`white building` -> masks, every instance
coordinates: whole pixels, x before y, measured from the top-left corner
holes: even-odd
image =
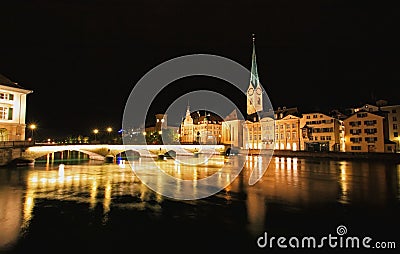
[[[25,121],[26,111],[26,95],[33,92],[24,88],[0,74],[0,141],[12,141],[25,140],[25,131],[26,125]]]

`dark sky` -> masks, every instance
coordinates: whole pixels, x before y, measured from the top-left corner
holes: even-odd
[[[199,53],[220,55],[231,59],[250,69],[251,61],[251,34],[256,33],[257,60],[260,79],[274,107],[283,106],[297,106],[301,111],[347,107],[364,103],[373,99],[386,99],[393,104],[400,104],[399,85],[399,24],[398,19],[400,10],[381,1],[369,2],[342,0],[307,1],[289,0],[203,1],[151,0],[136,1],[130,0],[83,0],[79,1],[63,0],[5,1],[0,1],[0,73],[35,93],[28,95],[27,122],[37,122],[39,135],[72,135],[89,133],[92,129],[112,126],[116,129],[120,128],[125,103],[133,87],[146,72],[165,61],[182,55]],[[196,80],[188,78],[175,83],[160,99],[153,111],[159,111],[180,93],[202,88],[229,92],[222,81],[200,78]],[[230,94],[243,106],[246,99]]]

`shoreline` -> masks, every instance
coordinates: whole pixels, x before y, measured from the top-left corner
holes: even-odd
[[[396,163],[400,163],[400,153],[388,153],[366,152],[340,152],[328,151],[324,152],[304,151],[280,150],[270,150],[266,151],[254,150],[249,150],[248,153],[250,155],[257,155],[268,154],[272,152],[274,154],[271,156],[282,157],[287,157],[310,158],[332,159],[341,160],[378,160],[392,162]],[[246,153],[244,151],[239,153]]]

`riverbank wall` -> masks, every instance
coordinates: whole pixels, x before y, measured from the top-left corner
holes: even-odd
[[[263,154],[269,154],[273,151],[273,156],[280,157],[286,157],[309,158],[314,158],[342,160],[378,160],[392,162],[396,163],[400,163],[400,153],[388,153],[366,152],[341,152],[327,151],[323,152],[305,151],[278,150],[262,151],[264,150],[249,150],[248,154],[254,155]]]

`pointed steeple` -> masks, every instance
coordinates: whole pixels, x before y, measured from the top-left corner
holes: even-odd
[[[191,116],[190,107],[188,102],[186,113],[184,120],[184,124],[193,124],[193,118]]]
[[[251,85],[255,88],[258,84],[259,80],[257,69],[256,55],[255,46],[255,34],[253,34],[253,45],[252,58],[251,75],[250,81]]]
[[[190,117],[190,107],[188,102],[186,113],[186,118]]]
[[[260,84],[259,79],[257,68],[256,56],[255,45],[255,36],[253,33],[253,45],[251,70],[251,74],[250,79],[249,86],[247,90],[247,115],[251,115],[256,112],[259,112],[263,110],[263,90]]]

